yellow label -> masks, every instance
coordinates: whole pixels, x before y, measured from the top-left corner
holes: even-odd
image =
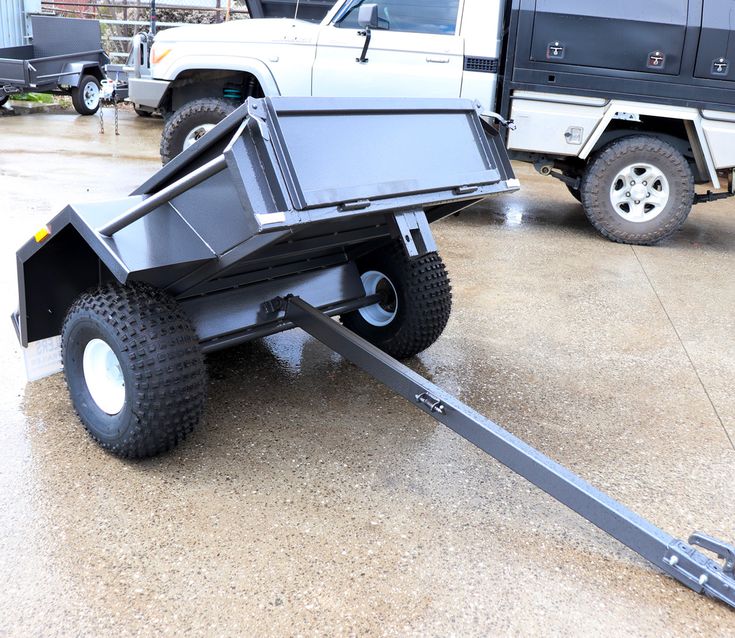
[[[43,228],[37,231],[34,236],[35,241],[38,243],[42,242],[45,239],[50,235],[50,231],[49,231],[48,227],[43,227]]]

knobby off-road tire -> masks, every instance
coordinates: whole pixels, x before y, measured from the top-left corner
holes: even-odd
[[[616,242],[632,244],[651,245],[668,237],[681,227],[691,210],[694,199],[694,178],[688,162],[678,150],[668,143],[654,137],[641,135],[622,138],[611,143],[602,149],[588,166],[581,183],[582,202],[588,219],[601,234]],[[665,205],[653,207],[653,201],[665,201]],[[651,174],[656,175],[655,182],[645,178]],[[626,181],[620,178],[626,174],[630,176]],[[636,209],[644,211],[637,215]],[[648,166],[656,170],[650,172]]]
[[[234,101],[218,98],[203,98],[187,103],[173,114],[165,123],[161,138],[160,149],[162,164],[166,164],[235,110],[237,106]]]
[[[436,251],[412,260],[407,257],[401,244],[395,243],[390,246],[362,257],[357,263],[367,294],[381,294],[381,302],[342,316],[342,324],[396,359],[410,358],[431,346],[441,335],[449,319],[452,301],[450,281],[445,266]]]
[[[169,450],[182,440],[194,429],[204,410],[207,383],[203,356],[193,327],[177,303],[167,294],[142,284],[119,285],[109,284],[94,291],[82,294],[68,311],[62,330],[62,359],[73,406],[90,435],[105,449],[123,458],[144,458]]]
[[[101,103],[101,85],[95,76],[87,75],[82,77],[77,87],[72,88],[71,93],[72,103],[75,110],[82,115],[93,115],[99,110]]]

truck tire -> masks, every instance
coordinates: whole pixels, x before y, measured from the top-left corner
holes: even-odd
[[[195,331],[185,314],[170,296],[146,285],[134,283],[126,286],[109,284],[80,296],[67,312],[62,331],[62,359],[73,406],[88,432],[105,449],[123,458],[144,458],[169,450],[193,430],[203,413],[207,383],[203,357]]]
[[[382,297],[380,302],[344,315],[340,319],[343,325],[393,357],[399,359],[407,359],[425,350],[437,340],[445,328],[451,312],[452,299],[450,282],[445,266],[436,251],[414,259],[407,257],[401,244],[397,242],[387,248],[373,252],[358,260],[357,264],[367,295],[378,294]]]
[[[691,210],[694,199],[694,177],[688,162],[678,150],[666,142],[651,136],[637,135],[616,140],[602,149],[588,165],[581,184],[582,203],[588,218],[594,227],[607,238],[620,243],[651,245],[668,237],[681,227]]]
[[[91,75],[86,75],[81,78],[78,86],[72,88],[71,93],[72,103],[75,110],[81,115],[93,115],[99,110],[101,102],[101,86],[97,78]]]
[[[173,114],[165,123],[161,139],[160,150],[162,164],[166,164],[177,155],[190,146],[235,110],[236,104],[230,100],[219,98],[203,98],[187,103]]]

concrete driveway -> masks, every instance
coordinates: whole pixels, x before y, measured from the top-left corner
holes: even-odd
[[[0,636],[255,635],[344,635],[735,636],[735,612],[686,589],[309,338],[294,331],[209,357],[210,401],[202,427],[172,454],[142,463],[125,463],[101,451],[85,433],[70,405],[61,374],[26,386],[20,352],[9,320],[0,325],[0,419],[3,425],[0,472]],[[695,528],[735,542],[735,203],[728,201],[697,207],[681,233],[655,249],[616,245],[597,236],[563,186],[518,165],[523,193],[496,199],[434,226],[438,242],[453,279],[455,308],[445,336],[410,365],[673,535],[686,538]],[[65,113],[0,119],[1,316],[7,317],[16,304],[14,251],[67,202],[111,198],[129,192],[157,169],[160,122],[122,113],[120,137],[113,135],[111,111],[106,112],[106,135],[98,135],[98,120]]]

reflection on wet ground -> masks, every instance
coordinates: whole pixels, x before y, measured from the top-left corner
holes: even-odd
[[[0,470],[0,571],[7,576],[0,600],[0,635],[304,634],[457,635],[592,635],[604,625],[608,635],[726,636],[735,633],[733,613],[684,589],[297,330],[209,356],[209,403],[201,428],[172,454],[140,463],[123,462],[104,453],[87,437],[71,408],[61,374],[26,386],[14,333],[9,322],[0,334],[3,442]],[[734,339],[735,222],[728,201],[697,208],[685,228],[659,248],[634,248],[603,241],[587,224],[582,211],[563,186],[518,165],[523,192],[494,200],[435,225],[437,240],[452,277],[455,309],[446,332],[437,344],[409,365],[672,533],[683,537],[695,528],[735,540],[733,471],[735,467]],[[123,116],[121,137],[96,135],[95,123],[71,115],[3,119],[0,123],[4,232],[0,237],[2,295],[7,315],[16,304],[14,249],[69,200],[111,198],[130,191],[156,169],[159,122]]]

